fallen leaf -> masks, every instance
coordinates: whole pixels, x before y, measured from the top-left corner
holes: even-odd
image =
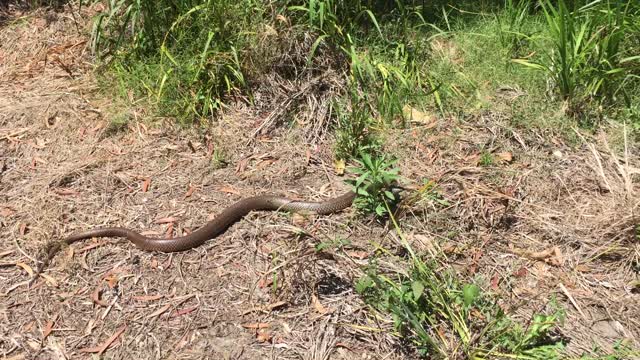
[[[17,212],[13,209],[8,207],[2,207],[4,208],[0,209],[0,216],[7,218],[12,215],[16,213]]]
[[[365,259],[369,257],[369,253],[366,251],[346,251],[346,254],[353,258],[355,258],[361,260]]]
[[[78,195],[80,193],[77,191],[72,189],[66,188],[62,188],[64,189],[55,189],[53,190],[54,192],[55,193],[62,196],[74,195]]]
[[[96,325],[96,320],[92,318],[88,321],[83,333],[86,335],[90,335],[95,327]]]
[[[183,309],[176,311],[172,314],[172,317],[177,317],[191,313],[199,307],[198,305],[192,307]]]
[[[240,160],[236,168],[236,173],[239,173],[244,172],[248,163],[248,161],[252,158],[251,156]]]
[[[556,264],[554,265],[558,266],[562,266],[564,263],[564,259],[560,249],[558,246],[554,247],[554,252]]]
[[[419,110],[408,105],[405,105],[402,110],[403,112],[404,118],[412,122],[423,124],[427,124],[431,127],[435,126],[436,122],[435,116],[426,113]]]
[[[499,160],[505,162],[509,163],[513,161],[513,156],[511,152],[501,152],[496,155]]]
[[[312,295],[312,304],[317,312],[321,314],[325,314],[328,312],[326,308],[321,304],[318,298],[314,295]]]
[[[150,178],[146,178],[143,182],[142,186],[142,190],[143,192],[147,192],[150,186],[151,180]]]
[[[242,324],[242,328],[243,327],[247,329],[262,329],[270,327],[270,324],[268,323],[248,323],[246,324]]]
[[[178,219],[175,217],[162,217],[164,218],[160,218],[154,221],[154,223],[159,224],[164,224],[173,223],[177,221]]]
[[[82,253],[98,247],[105,245],[108,242],[102,241],[96,241],[95,243],[88,245],[76,251],[79,253]]]
[[[272,164],[277,161],[277,159],[272,157],[269,157],[259,160],[255,166],[257,169],[261,169]]]
[[[189,187],[187,191],[184,196],[184,200],[185,199],[192,196],[196,189],[193,185],[189,185]]]
[[[575,267],[575,269],[576,271],[583,272],[583,273],[590,272],[591,269],[590,268],[588,265],[580,264]]]
[[[163,295],[159,294],[155,294],[157,295],[146,295],[136,296],[132,296],[133,299],[139,301],[154,301],[163,298]]]
[[[165,232],[165,236],[168,238],[173,238],[173,230],[174,226],[172,225],[175,223],[169,223],[169,224]]]
[[[42,338],[43,341],[49,336],[52,331],[54,325],[57,320],[58,316],[58,314],[54,315],[53,319],[47,321],[47,323],[43,331]]]
[[[39,149],[43,149],[46,145],[46,141],[41,138],[36,138],[35,141],[35,147]]]
[[[341,342],[337,342],[335,345],[335,347],[345,348],[346,349],[350,351],[353,351],[349,345],[345,343]]]
[[[265,288],[271,286],[273,283],[273,278],[271,277],[267,278],[263,277],[264,278],[261,278],[258,284],[259,287],[261,288]]]
[[[544,261],[554,266],[561,266],[563,263],[563,258],[559,248],[557,247],[553,247],[540,251],[533,251],[518,249],[511,249],[517,255],[528,258],[534,260]]]
[[[19,228],[19,232],[21,236],[24,236],[26,234],[27,230],[28,223],[21,223]]]
[[[306,164],[309,164],[310,162],[311,157],[312,155],[310,150],[308,149],[307,148],[305,154],[306,160]]]
[[[265,331],[258,331],[256,335],[256,340],[261,343],[268,342],[269,342],[272,340],[272,336],[269,332]]]
[[[524,267],[519,268],[518,270],[514,272],[514,276],[518,278],[520,278],[525,277],[528,273],[528,272],[527,268],[523,266]]]
[[[86,348],[78,350],[81,352],[90,353],[96,353],[100,355],[106,351],[109,346],[126,330],[127,326],[125,325],[119,329],[108,339],[103,344],[103,345],[90,348]]]
[[[171,306],[170,304],[167,304],[147,316],[147,318],[151,318],[156,317],[160,315],[169,310]]]
[[[36,322],[35,321],[31,321],[24,325],[23,325],[22,329],[23,333],[27,333],[32,331],[35,327],[36,326]]]
[[[116,274],[111,274],[106,277],[103,279],[107,281],[108,286],[112,289],[114,289],[117,285],[119,278]]]
[[[32,268],[28,265],[25,263],[21,262],[17,262],[16,265],[22,268],[32,277],[34,276],[34,272]]]
[[[299,213],[293,213],[291,216],[291,223],[297,226],[303,226],[309,223],[309,220],[303,215]]]
[[[286,301],[278,301],[280,302],[273,303],[258,307],[255,307],[251,309],[247,310],[242,313],[242,315],[246,315],[253,312],[260,311],[271,311],[271,310],[285,306],[288,304]]]
[[[58,286],[58,282],[52,277],[46,274],[42,273],[40,273],[39,276],[45,279],[46,282],[50,285],[57,288]]]
[[[491,279],[491,288],[494,290],[498,290],[499,288],[499,284],[500,278],[496,273]]]

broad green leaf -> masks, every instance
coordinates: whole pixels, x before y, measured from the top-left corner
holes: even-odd
[[[480,293],[480,291],[479,287],[474,284],[465,284],[463,287],[463,301],[465,306],[468,307],[472,305],[478,297]]]
[[[416,300],[417,301],[422,295],[424,291],[425,287],[420,281],[415,281],[413,282],[412,282],[411,286],[413,293],[414,300]]]

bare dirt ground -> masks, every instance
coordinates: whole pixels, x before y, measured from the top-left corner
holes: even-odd
[[[352,287],[375,251],[372,240],[389,248],[400,248],[396,238],[381,225],[354,217],[353,211],[327,216],[306,216],[256,212],[201,248],[173,255],[141,251],[126,241],[87,241],[63,250],[32,288],[28,286],[39,250],[48,242],[76,231],[103,225],[127,226],[154,235],[181,235],[202,225],[222,208],[245,196],[266,192],[319,201],[347,190],[340,177],[334,174],[331,141],[315,146],[303,145],[303,130],[281,128],[251,143],[250,135],[263,119],[240,109],[229,112],[212,126],[178,129],[169,121],[145,122],[144,108],[122,109],[131,120],[123,127],[113,126],[113,102],[98,92],[87,48],[87,20],[78,25],[71,13],[39,11],[26,14],[8,14],[0,31],[0,352],[4,358],[68,359],[100,354],[107,358],[223,358],[386,359],[403,358],[391,333],[391,321],[372,315]],[[525,324],[533,313],[543,311],[555,297],[568,314],[561,332],[571,354],[579,354],[599,346],[609,350],[617,340],[640,346],[640,247],[637,232],[639,152],[633,146],[607,146],[606,136],[583,137],[578,146],[568,146],[551,132],[509,129],[507,116],[498,110],[461,119],[422,116],[407,129],[391,131],[387,137],[388,149],[399,157],[403,175],[410,183],[432,178],[450,205],[442,207],[426,200],[407,209],[401,223],[416,250],[425,252],[440,247],[463,277],[486,279],[488,289],[501,296],[503,308]],[[314,245],[340,238],[351,240],[350,247],[317,252]],[[499,161],[481,167],[479,148],[490,148]],[[226,167],[211,161],[216,148],[224,155]],[[88,18],[89,9],[75,19]]]

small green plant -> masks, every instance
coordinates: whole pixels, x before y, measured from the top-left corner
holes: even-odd
[[[211,156],[211,167],[215,170],[223,168],[227,166],[228,164],[225,154],[219,147],[216,147],[213,152]]]
[[[336,145],[335,149],[336,157],[340,159],[350,159],[355,157],[362,153],[369,152],[375,152],[380,145],[379,140],[371,131],[371,127],[375,124],[367,102],[362,100],[362,98],[353,91],[350,100],[351,110],[349,111],[346,104],[342,101],[336,101],[334,107],[338,123],[336,131]]]
[[[379,216],[383,216],[390,213],[388,203],[393,203],[397,201],[399,197],[390,190],[391,186],[399,179],[399,169],[395,166],[396,160],[391,159],[384,155],[374,156],[368,153],[363,153],[360,160],[356,160],[358,166],[350,168],[351,172],[357,175],[357,179],[348,180],[353,189],[358,195],[354,202],[356,209],[363,213],[374,213]]]
[[[422,186],[417,190],[416,194],[418,195],[416,200],[420,202],[425,202],[434,203],[441,206],[450,206],[449,202],[439,190],[436,182],[429,180],[425,180]]]
[[[480,156],[478,163],[482,166],[486,167],[491,166],[494,164],[494,159],[493,155],[489,152],[485,151],[483,151]]]
[[[321,242],[316,245],[315,250],[319,252],[323,251],[327,249],[341,249],[343,248],[351,245],[351,241],[350,240],[339,237],[330,241]]]
[[[599,348],[594,348],[591,352],[598,355],[584,355],[578,358],[572,358],[569,360],[618,360],[635,359],[640,358],[640,349],[634,348],[625,341],[619,341],[621,340],[615,342],[613,346],[613,352],[611,353],[606,352]]]
[[[104,136],[111,136],[125,130],[127,127],[129,120],[128,114],[119,114],[119,115],[112,117],[104,131]]]

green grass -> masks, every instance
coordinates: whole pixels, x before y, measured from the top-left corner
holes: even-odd
[[[627,342],[623,341],[616,341],[613,347],[613,352],[609,353],[598,348],[594,348],[592,352],[598,355],[586,355],[579,357],[571,358],[571,360],[618,360],[635,359],[640,358],[640,350],[632,348]]]
[[[640,73],[640,55],[635,40],[634,27],[638,20],[637,5],[634,0],[622,1],[596,1],[585,3],[574,1],[572,6],[563,0],[555,2],[544,0],[541,4],[547,29],[536,41],[540,41],[540,56],[530,60],[516,59],[519,63],[544,72],[551,81],[555,92],[562,100],[567,102],[569,111],[579,116],[583,116],[600,107],[607,106],[617,107],[620,101],[630,106],[631,98],[638,88],[637,80]]]
[[[410,246],[392,216],[395,228],[409,256],[408,268],[392,273],[383,273],[374,261],[370,263],[367,274],[356,283],[356,290],[374,310],[391,314],[397,334],[409,342],[421,357],[432,359],[466,358],[471,359],[559,359],[564,345],[552,336],[553,330],[562,324],[564,316],[560,309],[548,314],[537,314],[525,325],[512,321],[496,303],[497,298],[489,293],[482,291],[480,286],[473,282],[465,282],[437,258],[417,255]],[[382,249],[386,256],[390,256],[390,252]]]
[[[155,1],[111,0],[107,10],[96,18],[92,39],[93,50],[104,62],[109,74],[116,78],[121,93],[133,90],[136,97],[143,97],[162,115],[175,117],[178,121],[187,123],[214,115],[223,105],[223,97],[241,91],[246,84],[242,69],[241,53],[254,42],[257,29],[263,23],[264,5],[260,0],[246,0],[235,2],[223,0]]]

